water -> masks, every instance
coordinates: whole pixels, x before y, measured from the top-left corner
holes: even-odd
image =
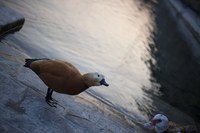
[[[158,83],[152,85],[152,67],[147,63],[150,59],[155,64],[156,60],[152,52],[151,46],[156,47],[154,44],[154,34],[157,29],[156,24],[156,17],[153,13],[151,7],[143,5],[138,0],[108,0],[99,1],[97,0],[59,0],[61,1],[53,0],[50,1],[46,0],[35,1],[17,0],[7,0],[1,2],[3,3],[24,15],[26,20],[24,26],[21,31],[8,39],[13,41],[23,49],[26,54],[33,58],[39,58],[44,57],[57,59],[61,59],[69,61],[77,67],[82,73],[96,71],[105,74],[107,82],[111,85],[108,88],[104,87],[91,88],[87,91],[104,102],[136,120],[141,121],[149,119],[150,115],[160,112],[170,116],[177,117],[173,119],[179,121],[190,119],[182,111],[178,110],[162,100],[158,97],[154,97],[145,91],[153,89],[155,90],[155,86],[162,86]]]

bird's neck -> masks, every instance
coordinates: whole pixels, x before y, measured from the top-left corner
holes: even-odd
[[[85,78],[83,77],[81,77],[82,87],[84,90],[88,89],[90,87],[92,86],[90,86],[85,82]]]

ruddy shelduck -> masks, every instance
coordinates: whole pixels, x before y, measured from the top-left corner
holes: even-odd
[[[96,72],[92,73],[87,73],[82,75],[76,67],[70,63],[65,61],[60,60],[42,59],[26,59],[25,62],[26,62],[24,66],[31,69],[33,71],[34,71],[47,86],[48,88],[47,93],[45,98],[47,103],[52,107],[56,107],[57,101],[52,98],[52,94],[54,90],[55,91],[59,93],[71,95],[75,95],[79,94],[84,91],[90,87],[95,86],[100,86],[102,85],[109,86],[109,84],[107,84],[105,80],[104,75],[101,74]]]

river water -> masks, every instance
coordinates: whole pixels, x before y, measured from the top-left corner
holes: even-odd
[[[153,69],[156,65],[158,61],[155,53],[159,50],[156,43],[162,44],[158,40],[162,38],[167,46],[166,40],[171,40],[164,35],[165,30],[159,30],[158,22],[154,7],[147,3],[137,0],[84,0],[50,0],[7,0],[1,2],[24,15],[26,20],[22,30],[13,36],[8,38],[22,48],[24,52],[32,58],[47,58],[67,60],[73,64],[83,73],[97,71],[104,74],[107,81],[110,85],[109,87],[94,87],[87,90],[88,93],[96,97],[100,100],[118,110],[128,116],[140,121],[148,120],[154,113],[164,113],[173,120],[179,122],[184,121],[189,122],[190,118],[180,110],[172,106],[167,102],[162,100],[161,96],[166,94],[158,89],[163,87],[160,81],[154,79],[159,77],[153,73],[159,73],[159,69]],[[168,57],[166,61],[161,60],[169,66],[175,65],[167,62],[172,57]],[[176,43],[175,40],[172,45],[179,44],[180,40],[182,45],[183,40],[179,39]],[[184,50],[178,50],[173,53],[179,53]],[[160,20],[166,16],[160,15]],[[170,29],[166,25],[162,26]]]

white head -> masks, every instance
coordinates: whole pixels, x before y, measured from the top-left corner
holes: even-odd
[[[83,75],[83,79],[86,85],[90,87],[91,86],[101,86],[102,85],[109,86],[109,84],[107,84],[105,80],[104,75],[103,75],[99,73],[95,72],[96,73],[87,73]]]
[[[169,126],[169,122],[167,117],[165,115],[161,114],[156,114],[151,121],[155,127],[155,129],[156,133],[162,133],[167,130]]]

